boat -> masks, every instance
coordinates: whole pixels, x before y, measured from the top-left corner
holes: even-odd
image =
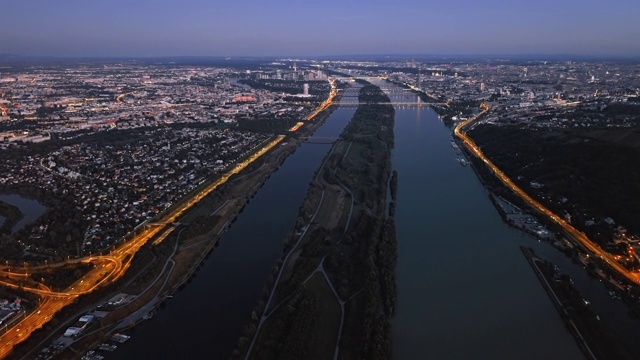
[[[100,345],[99,345],[98,349],[100,350],[107,351],[113,351],[117,349],[117,345],[104,343]]]
[[[111,340],[119,343],[123,343],[129,339],[131,337],[129,336],[124,334],[120,334],[119,333],[112,335]]]

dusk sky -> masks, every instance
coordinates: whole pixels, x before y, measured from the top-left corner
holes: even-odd
[[[4,0],[0,23],[1,53],[23,55],[80,56],[283,56],[290,55],[303,56],[360,54],[417,54],[450,55],[499,54],[567,54],[640,56],[640,0],[597,1],[593,0],[491,0],[458,0],[422,1],[418,0],[370,1],[235,0],[231,1],[123,0],[98,1],[86,0]]]

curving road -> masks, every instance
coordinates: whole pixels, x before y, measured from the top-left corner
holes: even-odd
[[[240,172],[283,140],[285,136],[279,135],[221,177],[204,188],[167,214],[156,224],[145,227],[142,231],[107,255],[82,258],[74,261],[92,263],[98,265],[64,291],[54,291],[41,285],[37,288],[21,286],[7,281],[0,281],[0,284],[11,288],[19,288],[45,297],[40,305],[34,311],[3,334],[0,338],[0,358],[6,357],[10,352],[15,344],[25,340],[31,333],[46,324],[53,316],[57,312],[81,295],[90,293],[98,288],[116,281],[127,271],[135,255],[144,244],[150,239],[177,220],[182,214],[227,181],[232,176]],[[44,266],[25,267],[26,271],[40,269]],[[58,264],[51,264],[43,267],[63,266]],[[4,274],[13,275],[17,274],[6,271]],[[65,261],[64,265],[70,264]]]
[[[310,114],[305,118],[305,120],[310,121],[322,111],[329,107],[331,105],[334,98],[337,94],[337,89],[335,85],[335,81],[333,78],[329,78],[328,82],[329,81],[331,88],[329,96],[325,101]]]
[[[520,188],[501,170],[490,161],[470,137],[466,135],[467,128],[472,125],[480,117],[489,111],[490,107],[483,104],[483,111],[477,115],[461,123],[455,128],[454,133],[463,143],[466,148],[479,159],[485,163],[492,172],[503,184],[509,188],[525,201],[528,205],[547,217],[562,228],[568,236],[581,245],[593,255],[598,257],[605,261],[609,266],[619,274],[635,284],[640,284],[640,273],[630,271],[618,263],[612,256],[590,240],[583,232],[579,231],[561,217],[551,211]]]
[[[112,251],[107,255],[91,256],[55,264],[41,266],[25,267],[25,274],[11,273],[8,265],[0,270],[0,276],[5,275],[8,280],[14,278],[21,279],[26,278],[29,271],[65,266],[74,263],[93,263],[95,267],[64,291],[56,292],[39,283],[37,288],[23,286],[7,281],[0,281],[0,284],[11,288],[17,288],[37,294],[43,297],[41,303],[33,312],[28,315],[24,312],[24,318],[0,336],[0,358],[6,357],[11,351],[14,345],[25,340],[34,331],[40,328],[45,324],[60,310],[81,295],[90,293],[98,288],[116,281],[125,274],[137,252],[150,239],[174,223],[182,214],[227,181],[234,175],[239,173],[284,140],[285,135],[278,135],[229,171],[169,212],[160,220],[156,223],[145,226],[142,230],[131,239]],[[334,78],[330,78],[331,91],[328,98],[305,119],[310,120],[331,105],[334,98],[337,94]]]

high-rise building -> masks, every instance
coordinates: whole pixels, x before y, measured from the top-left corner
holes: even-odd
[[[484,82],[483,81],[480,85],[480,91],[483,92],[484,92],[486,87]]]
[[[309,85],[308,83],[304,83],[303,86],[303,95],[309,95]]]

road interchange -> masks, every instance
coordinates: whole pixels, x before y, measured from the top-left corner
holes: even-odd
[[[97,255],[74,259],[68,259],[62,262],[42,265],[24,266],[24,273],[18,272],[15,266],[13,272],[8,264],[0,268],[0,286],[27,291],[41,296],[39,306],[28,314],[24,311],[24,317],[10,328],[6,327],[4,333],[0,337],[0,358],[6,357],[12,350],[15,345],[27,339],[32,332],[40,328],[50,321],[57,312],[74,301],[80,296],[93,292],[97,289],[113,283],[122,277],[130,266],[135,254],[151,239],[160,233],[164,236],[174,228],[174,224],[183,214],[233,176],[239,173],[259,158],[268,152],[285,139],[286,135],[277,135],[259,149],[237,164],[229,171],[183,200],[156,222],[142,226],[136,230],[130,240],[124,242],[105,255]],[[55,291],[43,284],[35,282],[35,286],[27,286],[23,283],[17,284],[9,280],[22,281],[29,278],[29,273],[66,267],[77,263],[93,264],[94,268],[89,271],[67,288],[61,291]],[[337,94],[337,90],[334,79],[329,79],[331,89],[328,98],[317,107],[305,120],[310,120],[329,107]]]

